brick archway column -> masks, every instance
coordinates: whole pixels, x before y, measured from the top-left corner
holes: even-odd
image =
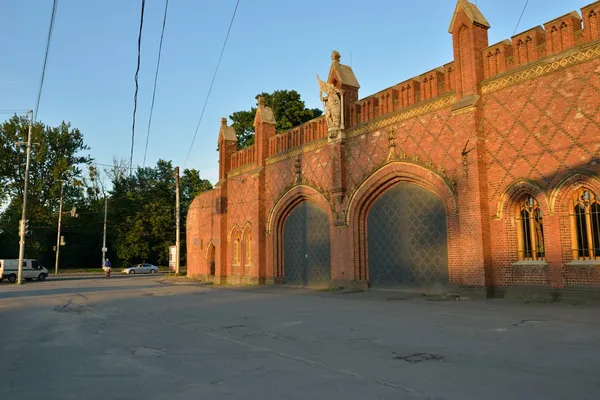
[[[352,233],[351,242],[353,246],[353,280],[360,282],[368,282],[368,265],[366,219],[372,204],[377,200],[390,188],[400,182],[406,182],[418,185],[436,194],[444,203],[446,214],[449,279],[450,284],[462,285],[464,279],[461,267],[459,217],[456,196],[443,178],[426,168],[410,162],[393,162],[384,166],[369,176],[353,194],[349,202],[347,217],[347,223]]]
[[[266,277],[267,283],[283,283],[283,227],[286,218],[296,205],[304,201],[310,201],[316,204],[327,213],[330,227],[330,246],[332,253],[335,245],[334,237],[335,234],[333,220],[333,214],[331,206],[325,197],[318,191],[312,187],[305,185],[297,185],[286,192],[275,204],[269,213],[266,225],[266,256],[267,260]],[[332,275],[334,275],[333,254],[331,254],[332,266],[331,265]]]

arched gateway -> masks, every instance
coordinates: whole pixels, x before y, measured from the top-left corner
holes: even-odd
[[[327,282],[331,279],[330,256],[330,231],[328,214],[311,201],[303,201],[292,209],[284,221],[283,232],[283,264],[284,282],[306,286]]]
[[[371,286],[403,285],[431,286],[448,284],[448,260],[446,214],[443,202],[436,194],[416,184],[405,182],[400,182],[389,189],[374,202],[368,212],[367,219],[368,277]]]

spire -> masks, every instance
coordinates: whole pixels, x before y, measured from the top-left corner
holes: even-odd
[[[453,32],[455,22],[458,14],[462,10],[473,24],[478,25],[486,29],[490,28],[490,25],[477,6],[471,3],[467,0],[458,0],[449,28],[449,33]]]
[[[258,105],[254,123],[256,124],[258,117],[263,123],[276,124],[274,114],[271,108],[265,105],[264,99],[262,96],[258,96],[257,101],[258,99]]]
[[[220,142],[224,140],[225,141],[230,141],[237,142],[237,136],[236,136],[234,128],[232,127],[227,126],[227,118],[223,117],[221,120],[221,128],[220,126],[218,141]]]

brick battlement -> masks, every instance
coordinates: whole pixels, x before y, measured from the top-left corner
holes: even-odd
[[[592,41],[600,40],[600,0],[581,8],[582,18],[578,12],[574,11],[554,19],[541,26],[529,29],[501,42],[486,47],[481,50],[483,69],[483,79],[489,79]],[[345,123],[346,130],[391,114],[397,111],[441,96],[456,91],[455,60],[446,64],[387,88],[349,104],[348,118]],[[266,156],[270,157],[327,136],[327,126],[325,118],[321,116],[268,139],[268,150]],[[256,151],[244,149],[232,153],[231,168],[237,168],[256,161]]]
[[[231,154],[231,169],[239,168],[248,164],[256,162],[256,154],[255,147],[254,145],[237,151]]]
[[[568,50],[583,44],[600,39],[600,16],[600,1],[581,8],[581,15],[575,11],[564,15],[550,21],[541,26],[529,29],[512,37],[490,46],[482,50],[484,70],[484,78],[488,79],[498,75]]]
[[[268,156],[272,156],[286,151],[292,148],[317,140],[326,136],[327,132],[327,125],[324,116],[320,116],[290,130],[281,133],[269,139],[269,147]]]
[[[357,101],[350,109],[350,120],[346,127],[351,128],[358,125],[366,123],[383,116],[391,114],[401,109],[410,107],[420,102],[431,100],[454,90],[454,73],[453,62],[437,68],[436,68],[417,77],[412,78]]]

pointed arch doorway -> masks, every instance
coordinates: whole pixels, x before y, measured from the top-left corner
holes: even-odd
[[[302,286],[313,286],[323,284],[331,280],[330,253],[330,227],[328,214],[317,205],[307,200],[301,202],[291,210],[284,221],[283,232],[283,271],[284,283]]]
[[[414,183],[400,182],[391,187],[375,200],[368,212],[367,217],[368,278],[370,286],[379,287],[404,285],[426,287],[448,285],[448,259],[446,213],[443,202],[436,194]]]

